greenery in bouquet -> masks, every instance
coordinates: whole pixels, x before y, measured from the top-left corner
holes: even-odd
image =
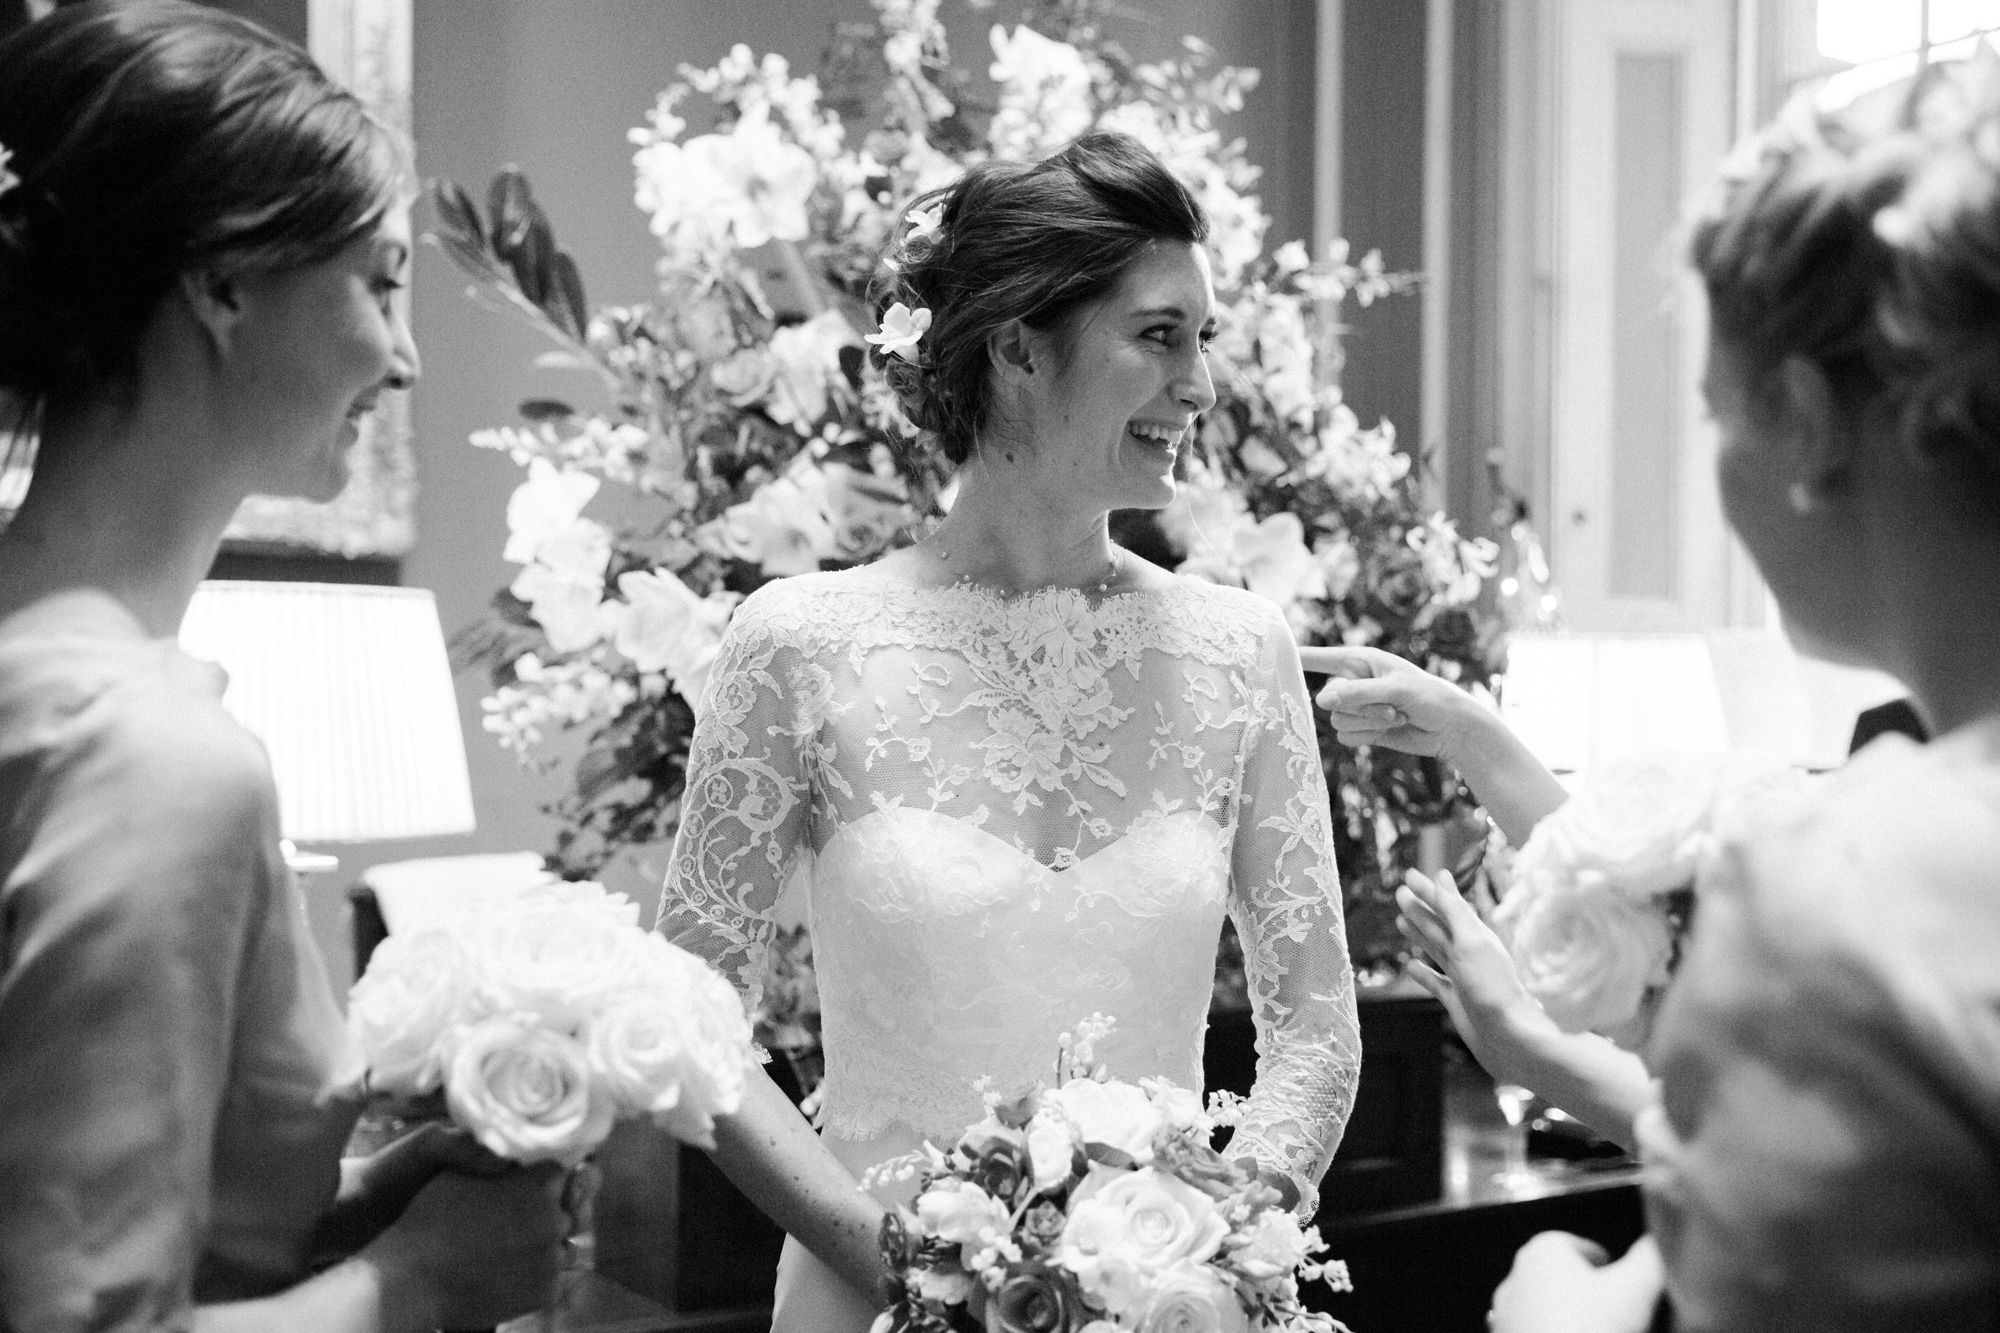
[[[1324,1282],[1333,1293],[1351,1290],[1344,1263],[1319,1259],[1326,1246],[1247,1167],[1227,1160],[1209,1144],[1213,1130],[1233,1109],[1226,1094],[1205,1110],[1198,1094],[1160,1079],[1118,1082],[1094,1061],[1094,1046],[1108,1034],[1112,1022],[1098,1014],[1062,1037],[1054,1084],[1008,1095],[987,1092],[988,1114],[946,1151],[933,1145],[878,1167],[869,1179],[916,1180],[913,1202],[886,1217],[881,1242],[895,1291],[891,1306],[875,1323],[875,1333],[945,1333],[960,1330],[1114,1333],[1120,1329],[1288,1330],[1292,1333],[1334,1333],[1344,1326],[1302,1304],[1300,1280]]]
[[[460,634],[458,659],[490,674],[486,727],[524,761],[554,767],[582,748],[562,798],[555,865],[566,876],[594,876],[614,854],[671,837],[702,683],[735,603],[770,578],[863,562],[923,532],[948,492],[947,468],[904,418],[865,345],[893,338],[864,299],[882,250],[913,199],[984,158],[1038,158],[1092,128],[1124,131],[1149,144],[1188,180],[1210,215],[1220,331],[1212,359],[1219,397],[1186,464],[1188,501],[1158,517],[1120,515],[1118,533],[1143,553],[1189,573],[1250,587],[1284,606],[1303,640],[1379,645],[1476,688],[1501,660],[1500,617],[1481,608],[1494,553],[1431,512],[1420,475],[1386,423],[1364,429],[1332,385],[1342,302],[1365,304],[1411,283],[1340,246],[1317,261],[1296,241],[1268,253],[1255,167],[1219,124],[1255,84],[1256,71],[1223,66],[1194,38],[1171,60],[1136,62],[1104,31],[1109,0],[1042,0],[990,34],[989,82],[953,62],[935,0],[877,0],[873,22],[840,26],[820,76],[796,76],[782,59],[737,48],[711,68],[684,67],[633,135],[637,201],[660,245],[657,292],[640,305],[591,310],[580,277],[518,172],[502,173],[483,207],[449,181],[437,186],[438,239],[489,298],[527,314],[556,344],[545,363],[582,372],[573,401],[545,394],[523,404],[521,424],[477,433],[473,443],[508,453],[528,474],[509,504],[506,557],[521,568],[487,621]],[[1396,948],[1387,885],[1413,859],[1416,830],[1470,810],[1470,797],[1430,762],[1338,750],[1325,741],[1357,953],[1364,963]],[[584,514],[604,488],[622,493],[615,523]]]

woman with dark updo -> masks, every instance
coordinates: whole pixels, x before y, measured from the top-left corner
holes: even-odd
[[[221,709],[221,673],[176,649],[177,626],[235,508],[252,491],[326,499],[340,490],[358,422],[382,393],[408,387],[418,363],[395,298],[409,262],[409,172],[395,138],[295,48],[234,17],[178,0],[124,0],[70,5],[0,41],[0,431],[32,443],[32,480],[0,543],[0,1328],[30,1333],[157,1329],[416,1330],[490,1323],[541,1305],[556,1269],[564,1220],[553,1172],[509,1169],[452,1132],[430,1129],[344,1166],[358,1067],[279,848],[276,794],[262,748]]]
[[[769,1080],[755,1079],[742,1115],[718,1130],[722,1166],[793,1235],[780,1268],[774,1330],[866,1330],[878,1304],[875,1229],[899,1183],[857,1193],[858,1174],[929,1139],[948,1144],[984,1113],[978,1079],[1005,1091],[1049,1077],[1062,1033],[1100,1012],[1117,1024],[1098,1052],[1116,1078],[1163,1077],[1197,1090],[1217,939],[1226,912],[1243,938],[1259,1034],[1258,1079],[1230,1151],[1251,1163],[1307,1216],[1351,1106],[1361,1058],[1324,781],[1293,637],[1277,608],[1251,594],[1169,574],[1121,552],[1107,534],[1110,510],[1165,507],[1175,496],[1175,462],[1215,397],[1205,359],[1214,316],[1204,217],[1188,190],[1149,152],[1123,136],[1092,135],[1038,164],[987,164],[910,206],[889,253],[870,343],[910,416],[956,468],[956,500],[934,533],[868,567],[767,584],[735,612],[697,729],[659,928],[716,964],[754,998],[781,888],[797,874],[808,897],[827,1055],[820,1139]]]

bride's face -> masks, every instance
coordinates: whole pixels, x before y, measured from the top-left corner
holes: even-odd
[[[1197,246],[1164,241],[1149,248],[1129,269],[1109,297],[1079,313],[1071,327],[1065,356],[1052,338],[1039,340],[1035,363],[1049,368],[1031,377],[1023,425],[1036,464],[1048,482],[1047,492],[1095,509],[1165,507],[1175,496],[1174,464],[1179,451],[1191,441],[1195,419],[1216,402],[1205,353],[1214,328],[1212,279],[1206,254]]]

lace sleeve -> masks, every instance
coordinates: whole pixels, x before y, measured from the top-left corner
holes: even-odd
[[[795,856],[806,844],[809,811],[808,750],[816,730],[809,701],[824,696],[805,680],[815,670],[772,609],[773,596],[754,596],[738,609],[721,645],[691,742],[680,820],[655,928],[676,944],[711,962],[736,987],[750,1010],[758,1004],[779,895]]]
[[[1277,620],[1262,655],[1263,678],[1246,683],[1246,693],[1260,722],[1249,739],[1232,865],[1232,916],[1242,941],[1256,1032],[1257,1076],[1234,1142],[1263,1165],[1289,1176],[1300,1187],[1300,1212],[1309,1218],[1317,1209],[1317,1187],[1342,1136],[1359,1082],[1361,1053],[1353,974],[1347,950],[1327,791],[1297,653],[1286,625]]]

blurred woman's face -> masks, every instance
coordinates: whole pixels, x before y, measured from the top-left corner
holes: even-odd
[[[348,480],[350,451],[382,391],[410,386],[419,371],[418,357],[398,293],[407,286],[412,244],[408,207],[399,207],[327,260],[274,273],[249,275],[242,279],[243,319],[238,326],[237,371],[231,386],[235,434],[244,440],[253,491],[324,501],[337,495]]]

